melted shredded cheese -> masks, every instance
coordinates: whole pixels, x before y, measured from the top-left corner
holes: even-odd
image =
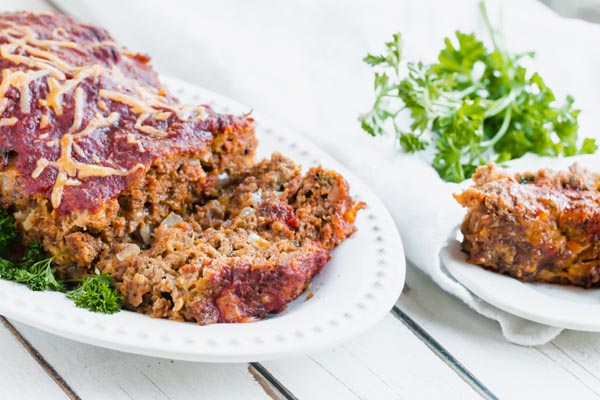
[[[74,98],[74,113],[73,122],[71,127],[68,133],[72,133],[76,131],[81,128],[84,110],[83,110],[85,103],[85,97],[86,99],[85,93],[82,88],[78,87],[75,91]]]
[[[42,114],[40,118],[40,121],[39,128],[42,129],[46,128],[49,124],[49,120],[47,115],[46,114]],[[42,136],[41,134],[40,137]]]
[[[145,148],[144,148],[142,143],[141,142],[138,138],[135,137],[137,136],[131,133],[128,133],[127,136],[127,142],[131,144],[134,144],[138,146],[138,151],[141,153],[145,152]]]
[[[30,112],[31,95],[29,86],[31,82],[46,75],[48,71],[30,71],[26,72],[17,70],[7,69],[2,70],[2,81],[0,84],[0,115],[4,112],[8,104],[8,99],[6,98],[6,94],[11,87],[18,89],[20,94],[19,99],[20,108],[22,113],[27,114]]]
[[[100,110],[104,111],[108,111],[108,108],[106,104],[107,103],[102,100],[98,100],[97,105]]]
[[[32,174],[32,178],[38,178],[47,167],[54,167],[57,171],[57,177],[51,193],[51,203],[54,208],[58,208],[60,206],[65,186],[81,185],[81,180],[91,177],[126,176],[137,170],[145,168],[142,164],[138,164],[130,170],[117,169],[99,165],[88,164],[76,161],[72,157],[74,139],[73,135],[65,135],[60,139],[61,155],[56,161],[50,161],[44,158],[38,160],[36,167]]]
[[[99,114],[97,114],[90,120],[85,128],[79,132],[68,135],[74,138],[79,138],[84,137],[92,133],[98,129],[108,127],[112,125],[119,120],[120,115],[117,113],[112,113],[105,117]]]
[[[3,58],[16,64],[20,64],[35,68],[39,70],[44,70],[57,79],[65,80],[65,74],[46,60],[41,59],[27,55],[23,55],[12,53],[18,48],[17,44],[4,44],[0,46],[0,56]]]
[[[12,126],[18,122],[18,119],[13,117],[11,118],[0,118],[0,127],[8,126]]]
[[[69,92],[79,85],[83,80],[89,77],[96,77],[102,74],[104,70],[100,65],[93,65],[92,66],[83,68],[79,70],[72,79],[65,80],[61,82],[52,77],[48,78],[47,82],[49,90],[45,105],[53,109],[57,116],[61,116],[63,113],[63,108],[62,97],[68,92]]]
[[[133,127],[137,132],[160,138],[166,137],[169,133],[154,126],[145,124],[147,120],[166,121],[174,115],[181,121],[204,118],[206,113],[204,107],[170,105],[165,89],[141,86],[139,82],[128,77],[115,65],[108,68],[98,64],[76,68],[60,57],[61,53],[56,49],[78,49],[81,44],[69,39],[67,31],[60,27],[53,30],[51,39],[41,39],[31,27],[17,25],[11,21],[2,21],[4,28],[0,28],[0,34],[7,42],[0,44],[0,57],[16,65],[16,67],[3,69],[0,85],[0,126],[12,126],[18,122],[17,118],[1,118],[8,106],[7,92],[13,87],[19,92],[19,104],[22,114],[31,113],[31,91],[29,87],[32,82],[44,77],[48,90],[46,98],[37,100],[42,109],[39,126],[42,130],[49,125],[48,112],[53,111],[57,117],[65,113],[65,96],[72,92],[73,121],[68,131],[59,138],[50,139],[48,133],[40,134],[38,140],[44,140],[47,147],[60,146],[60,156],[54,161],[40,157],[31,176],[36,179],[49,167],[56,169],[57,176],[52,188],[50,199],[54,209],[60,206],[65,187],[82,185],[82,180],[92,177],[125,176],[145,167],[140,163],[128,171],[113,163],[115,168],[104,165],[95,154],[87,154],[77,141],[103,128],[110,127],[119,121],[120,115],[114,112],[106,116],[99,112],[107,113],[111,110],[104,100],[98,99],[96,103],[99,113],[95,114],[82,129],[86,112],[86,93],[80,84],[87,78],[107,75],[116,85],[111,89],[100,89],[97,94],[103,98],[124,104],[138,117]],[[127,133],[127,142],[135,145],[140,153],[146,152],[140,138],[135,132]],[[117,46],[112,40],[85,44],[90,47]],[[95,165],[73,159],[74,154],[81,160],[92,160]],[[130,55],[122,50],[124,55]]]

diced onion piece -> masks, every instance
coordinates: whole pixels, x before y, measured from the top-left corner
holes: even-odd
[[[161,226],[165,226],[170,227],[182,221],[184,219],[179,215],[172,212],[161,222]]]
[[[255,213],[255,209],[251,207],[244,207],[240,212],[240,216],[242,217],[246,217],[254,214]]]
[[[133,244],[127,244],[118,254],[117,252],[116,257],[119,261],[123,261],[128,259],[139,254],[140,254],[140,249],[137,245]]]
[[[258,189],[257,191],[252,193],[251,196],[252,202],[256,205],[260,204],[262,201],[262,189]]]
[[[258,248],[266,248],[270,247],[270,243],[254,232],[253,232],[248,235],[248,242]]]
[[[145,224],[139,229],[139,233],[141,238],[144,243],[144,244],[148,245],[151,243],[151,239],[153,227],[149,224]]]
[[[216,174],[217,179],[217,183],[219,186],[223,186],[227,184],[230,180],[230,179],[229,175],[225,172],[222,173],[217,175]]]

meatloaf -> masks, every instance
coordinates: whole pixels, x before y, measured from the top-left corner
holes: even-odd
[[[162,86],[147,57],[117,45],[106,31],[58,14],[4,13],[0,18],[0,178],[0,206],[14,215],[23,246],[32,241],[40,242],[47,253],[58,256],[55,260],[56,273],[63,278],[83,277],[97,270],[111,273],[116,287],[123,293],[127,308],[158,317],[207,323],[250,321],[281,310],[305,289],[331,256],[331,250],[354,231],[353,221],[361,204],[350,199],[346,182],[337,173],[316,168],[302,175],[299,167],[278,154],[255,165],[254,156],[257,143],[250,115],[237,116],[218,114],[206,105],[183,105]]]
[[[458,202],[469,210],[461,227],[464,238],[462,247],[469,257],[469,261],[494,271],[505,274],[527,282],[545,282],[590,287],[600,284],[600,175],[591,173],[575,164],[566,171],[541,170],[536,173],[531,172],[512,174],[491,164],[479,168],[473,177],[474,185],[455,197]]]

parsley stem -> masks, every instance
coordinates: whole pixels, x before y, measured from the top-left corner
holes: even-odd
[[[514,101],[518,95],[522,92],[523,88],[519,87],[520,88],[512,88],[508,95],[504,97],[494,101],[491,107],[486,110],[485,115],[486,118],[492,117],[500,113]]]
[[[506,133],[510,124],[511,119],[512,115],[512,107],[509,107],[506,111],[503,120],[502,124],[500,128],[493,138],[486,141],[481,142],[479,146],[483,149],[486,149],[495,145]]]
[[[480,1],[479,6],[483,19],[487,29],[491,40],[495,50],[501,52],[502,48],[500,47],[496,37],[497,36],[497,32],[494,28],[490,20],[485,1]]]

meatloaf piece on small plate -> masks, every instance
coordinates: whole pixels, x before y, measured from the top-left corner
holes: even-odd
[[[575,165],[565,171],[541,170],[535,173],[509,173],[495,165],[491,164],[479,168],[473,177],[474,185],[455,197],[458,202],[469,210],[461,228],[464,239],[461,247],[469,256],[469,261],[494,271],[509,275],[526,282],[546,282],[589,287],[600,284],[600,176]]]

